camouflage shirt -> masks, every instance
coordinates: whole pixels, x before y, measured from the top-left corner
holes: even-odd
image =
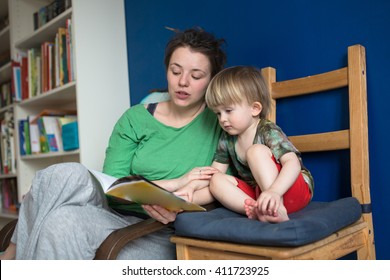
[[[303,164],[300,152],[295,147],[289,140],[283,131],[274,123],[265,119],[260,119],[257,129],[253,144],[262,144],[268,146],[278,162],[281,157],[288,152],[295,152],[301,164],[301,171],[305,180],[308,184],[313,194],[314,182],[312,175],[309,171]],[[214,156],[214,160],[220,163],[227,164],[234,169],[240,178],[251,186],[253,187],[258,186],[246,162],[244,162],[238,158],[235,149],[235,144],[237,140],[237,136],[233,136],[224,131],[223,132],[219,141],[218,147]]]

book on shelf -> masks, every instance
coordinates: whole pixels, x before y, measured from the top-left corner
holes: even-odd
[[[69,133],[64,133],[64,125],[75,123],[77,128],[77,111],[70,109],[45,109],[35,115],[30,115],[25,119],[19,120],[19,135],[20,155],[26,155],[53,152],[59,152],[71,150],[78,148],[78,133],[73,137],[69,137]],[[69,139],[76,144],[69,148]]]
[[[41,77],[42,73],[41,66],[42,66],[41,61],[41,57],[40,52],[39,50],[39,54],[40,55],[36,56],[36,72],[35,76],[36,82],[36,95],[38,95],[42,93]]]
[[[28,49],[25,55],[26,56],[28,91],[29,93],[27,98],[30,98],[53,89],[64,85],[74,80],[74,62],[72,34],[72,22],[71,17],[65,20],[65,25],[58,28],[56,34],[40,43],[40,46]],[[22,74],[22,79],[26,74]]]
[[[49,91],[51,89],[50,84],[51,74],[50,72],[52,68],[50,64],[51,62],[50,57],[51,59],[51,47],[54,43],[46,41],[41,44],[41,81],[42,93]]]
[[[40,149],[40,153],[46,153],[50,151],[48,135],[46,133],[46,129],[43,123],[43,119],[42,118],[38,118],[37,123],[39,131],[39,137]]]
[[[31,98],[36,96],[40,94],[41,92],[41,83],[40,79],[41,75],[41,50],[37,48],[32,48],[27,51],[28,63],[28,85],[29,93],[28,97]]]
[[[61,86],[69,82],[68,71],[67,47],[67,43],[66,36],[67,30],[65,27],[61,27],[59,28],[58,29],[58,48],[59,68],[59,85]]]
[[[24,100],[29,98],[29,85],[28,80],[29,82],[28,71],[28,59],[27,54],[21,54],[21,99]]]
[[[74,53],[73,45],[72,24],[72,20],[71,18],[66,20],[66,48],[68,76],[69,83],[70,82],[75,80],[74,71]]]
[[[0,85],[0,107],[5,107],[12,104],[13,100],[12,93],[12,89],[11,82],[6,82]]]
[[[1,128],[0,129],[0,142],[1,164],[2,168],[1,173],[3,174],[16,173],[16,162],[15,149],[14,140],[13,115],[13,111],[6,111],[4,117],[0,123]]]
[[[25,125],[27,121],[28,120],[23,119],[18,121],[19,137],[20,142],[19,143],[20,155],[22,156],[27,154],[26,141],[25,142],[26,138]]]
[[[74,123],[72,122],[77,122],[77,117],[76,115],[72,116],[73,115],[66,115],[68,116],[59,117],[58,120],[60,124],[61,128],[62,127],[67,124]]]
[[[20,204],[18,201],[17,186],[16,179],[14,178],[6,178],[8,179],[4,179],[0,180],[1,197],[0,201],[1,205],[1,208],[5,209],[9,211],[13,211],[17,212],[19,208]]]
[[[19,126],[18,124],[19,130],[19,139],[20,155],[22,156],[27,155],[31,155],[31,148],[30,135],[30,131],[29,127],[30,125],[28,120],[26,119],[22,119],[20,120],[19,121]]]
[[[56,44],[52,43],[48,45],[48,51],[47,49],[48,57],[48,81],[48,90],[51,90],[55,88],[55,73],[56,69],[55,60],[55,45]]]
[[[11,87],[12,95],[12,99],[10,103],[11,103],[14,101],[20,101],[21,99],[21,66],[20,62],[16,61],[12,61],[11,63],[12,73],[12,83]]]
[[[132,204],[136,203],[141,204],[159,205],[171,211],[205,211],[206,209],[201,206],[191,202],[189,202],[178,196],[162,188],[156,184],[138,175],[128,176],[120,178],[116,178],[94,170],[90,170],[90,172],[100,184],[106,195],[125,204]]]
[[[43,116],[38,119],[38,123],[41,123],[44,129],[45,135],[44,133],[45,140],[47,143],[50,152],[64,151],[63,150],[61,131],[61,127],[60,124],[58,120],[59,117],[53,116]]]
[[[29,141],[30,143],[31,150],[31,154],[38,154],[41,152],[40,141],[40,133],[38,125],[36,121],[35,122],[33,121],[36,117],[35,115],[31,115],[27,117],[27,118],[29,125],[28,129],[29,133],[29,139],[25,139],[25,141]]]
[[[75,150],[79,148],[78,124],[78,122],[76,121],[64,123],[64,121],[70,120],[68,119],[70,118],[64,118],[62,119],[61,120],[61,131],[63,146],[63,150],[68,151]]]
[[[66,10],[71,7],[71,0],[52,0],[48,5],[42,6],[36,11],[33,14],[33,18],[34,30],[35,30],[41,27],[52,20],[53,19]]]

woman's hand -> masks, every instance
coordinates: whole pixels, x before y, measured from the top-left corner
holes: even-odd
[[[185,186],[194,180],[209,180],[212,176],[214,174],[221,171],[213,167],[209,166],[204,166],[206,167],[198,167],[194,168],[179,179],[179,185],[181,186]]]
[[[164,224],[167,224],[176,220],[177,212],[172,212],[163,207],[162,207],[158,205],[142,205],[143,209],[147,212],[149,216]]]
[[[207,180],[207,181],[211,178],[214,173],[220,172],[219,170],[213,167],[209,166],[204,166],[206,167],[198,167],[194,168],[182,176],[182,177],[174,179],[152,181],[161,187],[169,191],[170,192],[174,192],[182,188],[188,184],[192,181],[197,180]]]

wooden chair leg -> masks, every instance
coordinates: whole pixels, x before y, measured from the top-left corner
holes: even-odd
[[[10,241],[16,226],[18,220],[16,219],[15,219],[6,224],[1,230],[0,233],[0,251],[5,251],[9,245],[10,243]]]

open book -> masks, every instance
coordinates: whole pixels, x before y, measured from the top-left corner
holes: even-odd
[[[206,209],[194,203],[189,202],[164,189],[152,182],[139,175],[128,176],[120,178],[119,179],[91,169],[90,172],[100,183],[103,189],[106,194],[125,203],[134,203],[155,205],[159,205],[171,211],[178,211],[182,210],[187,211],[205,211]]]

